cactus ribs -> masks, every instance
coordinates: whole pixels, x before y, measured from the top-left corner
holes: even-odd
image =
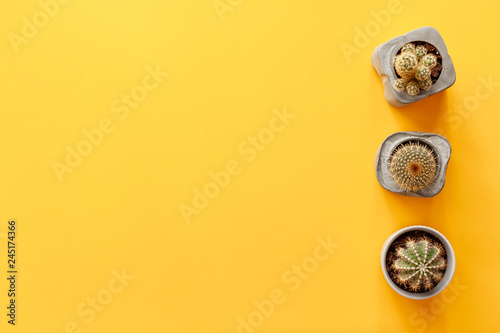
[[[428,291],[435,287],[441,280],[446,270],[447,259],[447,255],[441,242],[435,236],[423,231],[415,230],[403,234],[396,238],[389,248],[386,258],[386,265],[387,271],[391,279],[397,286],[406,291],[413,293],[420,293]],[[412,246],[419,247],[425,249],[425,254],[420,256],[416,255],[412,258],[405,259],[404,250],[411,254]],[[413,253],[417,254],[418,250]]]

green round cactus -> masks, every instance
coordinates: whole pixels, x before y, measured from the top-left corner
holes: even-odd
[[[396,253],[397,258],[393,263],[392,267],[396,272],[396,278],[398,283],[405,286],[409,290],[413,292],[426,291],[430,290],[436,286],[442,279],[447,265],[445,258],[444,259],[445,251],[440,244],[434,244],[425,237],[418,240],[409,238],[403,247],[397,248]]]
[[[401,78],[411,79],[414,75],[417,68],[418,62],[417,56],[413,53],[409,52],[404,52],[397,56],[394,64],[396,71]]]
[[[429,79],[422,81],[420,81],[418,82],[421,90],[425,90],[425,91],[429,90],[432,86],[433,85],[432,81],[433,80],[429,78]]]
[[[415,52],[417,56],[418,59],[420,59],[427,54],[427,48],[425,46],[421,45],[419,45],[418,47],[417,45]]]
[[[417,70],[415,72],[415,78],[420,81],[424,81],[430,78],[431,76],[431,69],[428,67],[423,65],[419,65],[417,68]]]
[[[399,147],[392,155],[389,164],[389,170],[396,184],[408,192],[418,192],[430,186],[434,180],[437,172],[437,165],[436,158],[432,150],[428,146],[423,144],[410,142]]]
[[[395,80],[393,85],[394,89],[401,92],[406,90],[406,86],[408,82],[408,80],[403,78],[399,78]]]
[[[419,94],[420,90],[419,83],[415,80],[410,80],[406,86],[406,90],[409,95],[414,96]]]
[[[402,46],[401,53],[408,52],[414,53],[416,52],[416,48],[414,44],[412,43],[408,43]]]
[[[420,62],[421,62],[421,64],[432,69],[433,68],[436,66],[437,62],[437,58],[435,55],[431,54],[426,54],[428,55],[423,56]]]

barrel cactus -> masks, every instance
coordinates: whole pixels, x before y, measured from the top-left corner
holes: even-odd
[[[432,86],[431,71],[437,64],[437,57],[433,54],[428,54],[426,46],[420,45],[416,46],[412,43],[406,43],[401,49],[401,53],[394,58],[393,63],[396,72],[401,78],[394,80],[393,87],[396,91],[402,92],[404,91],[413,96],[418,95],[421,90],[429,90]]]
[[[392,155],[389,164],[389,170],[396,184],[408,192],[418,192],[430,186],[433,182],[437,173],[437,165],[436,158],[431,148],[424,144],[411,142],[401,145]]]
[[[397,249],[396,254],[397,259],[393,263],[392,267],[396,272],[396,277],[399,284],[404,285],[408,290],[413,292],[428,291],[435,287],[442,279],[446,268],[445,251],[441,245],[430,241],[430,240],[424,237],[420,239],[410,238],[406,240],[405,244]]]

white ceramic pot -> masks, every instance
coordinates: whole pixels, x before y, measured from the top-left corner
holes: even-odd
[[[391,235],[385,242],[382,248],[381,255],[381,264],[383,273],[388,283],[395,291],[401,295],[411,299],[416,299],[420,300],[432,297],[443,291],[452,279],[455,269],[455,255],[452,247],[450,243],[446,238],[446,237],[436,230],[430,227],[417,225],[418,226],[412,226],[401,229]],[[432,289],[426,292],[420,293],[411,293],[402,289],[395,284],[390,277],[386,267],[386,258],[389,248],[394,241],[401,235],[413,231],[424,231],[434,236],[442,243],[447,255],[447,268],[441,281]]]

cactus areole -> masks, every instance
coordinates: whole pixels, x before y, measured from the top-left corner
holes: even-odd
[[[420,293],[428,291],[434,288],[442,279],[446,270],[447,264],[447,254],[441,242],[434,236],[424,231],[412,231],[401,235],[391,244],[387,255],[386,264],[387,270],[391,279],[399,288],[412,293]]]

